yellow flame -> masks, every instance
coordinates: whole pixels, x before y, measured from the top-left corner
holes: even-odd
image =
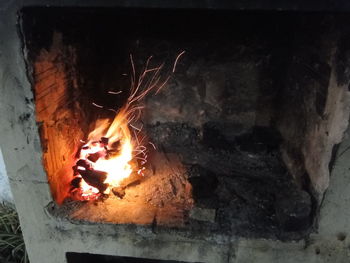
[[[163,81],[160,75],[164,65],[163,63],[155,67],[148,67],[152,56],[147,59],[144,71],[137,77],[135,67],[132,55],[130,53],[130,58],[132,69],[130,94],[125,105],[116,115],[112,123],[108,120],[98,120],[96,123],[96,128],[89,134],[88,138],[87,149],[84,147],[81,149],[80,158],[87,161],[90,154],[97,153],[101,153],[98,159],[95,163],[91,163],[93,169],[106,172],[107,176],[104,183],[109,184],[109,188],[104,192],[108,194],[111,188],[119,185],[121,181],[129,176],[134,170],[141,174],[144,168],[134,167],[130,164],[133,158],[133,153],[134,147],[130,130],[129,130],[128,122],[140,118],[141,112],[144,106],[139,105],[146,95],[153,92],[157,95],[170,79],[171,75],[167,76]],[[109,139],[108,146],[114,147],[113,144],[117,142],[120,147],[118,154],[111,156],[100,156],[106,154],[103,143],[98,143],[102,136]],[[179,59],[186,51],[182,51],[176,58],[173,66],[172,73],[174,73]],[[82,179],[81,190],[88,189],[86,182]],[[139,140],[136,137],[137,143],[135,150],[137,151],[141,148]],[[144,154],[144,158],[139,158],[145,162],[147,156],[144,150],[140,150]],[[119,94],[120,92],[108,92],[112,94]],[[104,107],[93,103],[97,107],[102,108]],[[133,128],[138,129],[133,126]],[[154,148],[156,147],[152,144]]]
[[[99,192],[96,188],[89,185],[83,180],[82,180],[80,184],[80,188],[82,189],[83,195],[84,197],[84,193],[86,195],[93,194],[97,194]]]
[[[110,188],[118,186],[122,180],[128,177],[134,171],[129,163],[133,157],[133,146],[131,134],[128,125],[126,109],[123,109],[117,113],[112,123],[107,120],[98,120],[96,123],[96,128],[88,135],[89,142],[86,144],[90,145],[88,152],[89,154],[103,150],[100,145],[94,146],[94,141],[99,141],[101,137],[105,137],[109,138],[108,146],[119,141],[120,148],[118,154],[107,159],[105,157],[101,157],[92,165],[95,170],[103,171],[107,173],[107,179],[103,182],[109,184],[109,188],[104,192],[108,195]],[[80,157],[82,159],[86,159],[87,153],[82,150]],[[85,189],[87,184],[84,181]]]

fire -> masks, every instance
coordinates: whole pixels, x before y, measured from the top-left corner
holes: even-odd
[[[141,116],[141,112],[144,107],[141,103],[144,97],[153,91],[156,95],[163,88],[169,79],[170,75],[163,80],[160,75],[164,63],[156,67],[149,68],[149,64],[152,57],[149,58],[142,73],[137,77],[135,67],[132,56],[130,55],[132,69],[130,94],[124,106],[119,111],[111,110],[117,113],[112,121],[105,119],[96,121],[94,130],[89,133],[87,142],[81,147],[79,157],[74,167],[75,175],[79,182],[79,188],[84,199],[88,200],[99,194],[108,194],[112,191],[120,186],[122,181],[134,173],[136,176],[143,176],[144,166],[147,161],[147,147],[143,145],[146,141],[145,136],[142,136],[142,125],[140,128],[135,124]],[[184,52],[183,50],[177,57],[173,66],[172,73],[174,73],[179,58]],[[114,92],[110,90],[109,94],[118,95],[121,91]],[[104,107],[93,103],[97,107],[102,108]],[[154,148],[154,143],[148,142]]]
[[[144,168],[135,161],[136,156],[134,152],[138,147],[137,142],[138,134],[131,135],[131,131],[129,127],[129,121],[130,117],[134,111],[128,110],[129,106],[124,106],[115,116],[114,120],[111,123],[108,119],[98,120],[96,123],[96,128],[88,135],[88,142],[81,147],[80,152],[79,159],[76,164],[75,169],[81,177],[80,188],[82,192],[82,197],[88,199],[92,196],[96,196],[98,193],[109,194],[112,189],[120,186],[121,181],[130,176],[134,171],[141,176]]]
[[[83,146],[80,155],[80,159],[86,159],[93,154],[99,154],[99,158],[96,162],[92,163],[92,168],[95,170],[107,172],[107,176],[103,183],[110,186],[103,192],[108,194],[111,187],[117,187],[121,181],[129,176],[134,170],[130,163],[133,158],[133,150],[134,148],[125,110],[121,110],[110,124],[108,120],[98,121],[96,129],[91,132],[88,138],[89,142]],[[101,138],[108,138],[108,143],[100,142]],[[112,155],[109,150],[118,151],[118,153],[113,152]],[[118,149],[114,149],[113,145],[117,145]],[[84,148],[88,148],[85,151]],[[104,134],[103,132],[107,130]]]

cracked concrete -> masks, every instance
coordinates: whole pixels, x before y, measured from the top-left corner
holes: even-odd
[[[0,148],[0,202],[7,204],[14,205],[14,203],[12,193],[10,189],[9,180],[3,158],[2,153]]]

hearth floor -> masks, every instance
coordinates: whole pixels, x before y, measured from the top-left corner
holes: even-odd
[[[184,169],[177,155],[156,154],[154,157],[157,165],[150,168],[146,174],[144,180],[137,184],[127,187],[125,191],[125,196],[121,199],[115,196],[111,193],[108,198],[94,201],[78,201],[68,200],[54,212],[58,217],[67,217],[74,220],[80,220],[94,222],[101,222],[121,224],[139,224],[146,225],[153,224],[171,226],[184,226],[188,213],[194,203],[191,194],[191,186],[186,177]]]

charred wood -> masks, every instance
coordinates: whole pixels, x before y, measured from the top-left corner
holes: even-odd
[[[102,144],[105,146],[107,146],[109,142],[109,138],[105,137],[101,137],[100,142]]]
[[[108,186],[109,185],[104,183],[107,177],[107,173],[102,171],[94,170],[86,170],[78,169],[78,171],[86,183],[96,188],[102,193],[107,189]]]
[[[98,161],[98,160],[101,156],[102,154],[99,152],[95,152],[97,153],[88,154],[90,155],[86,158],[92,162],[94,162]]]
[[[86,169],[91,169],[91,166],[88,161],[81,159],[80,159],[76,162],[76,166],[75,166],[78,170],[80,166],[81,167],[82,167]]]
[[[75,177],[71,182],[72,189],[73,188],[79,188],[80,186],[80,185],[82,178],[80,177]]]

